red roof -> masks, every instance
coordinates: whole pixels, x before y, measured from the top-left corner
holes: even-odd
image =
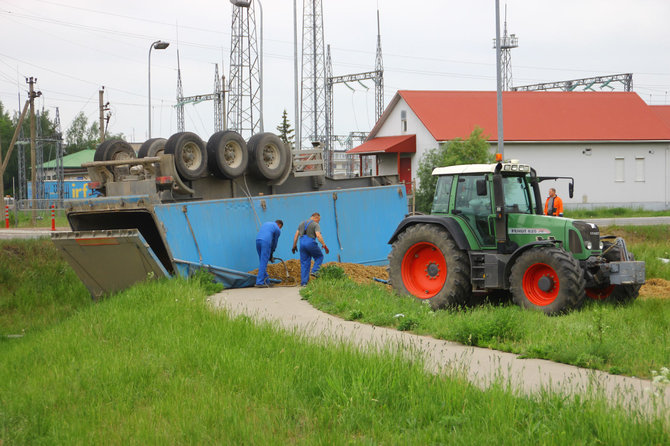
[[[669,126],[670,126],[670,105],[649,105],[650,109],[664,122]]]
[[[363,144],[346,152],[349,154],[387,153],[416,153],[416,135],[402,135],[400,136],[393,136],[379,137],[368,140]]]
[[[506,141],[591,141],[670,140],[670,123],[661,119],[635,92],[584,92],[533,91],[527,92],[503,92],[504,136]],[[490,141],[497,140],[496,91],[399,91],[389,106],[388,112],[401,96],[437,141],[447,141],[458,137],[467,138],[476,126],[481,127]],[[375,135],[384,120],[383,116],[371,132],[370,137]]]

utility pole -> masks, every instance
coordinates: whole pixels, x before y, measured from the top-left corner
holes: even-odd
[[[103,85],[99,92],[99,125],[100,139],[100,143],[104,142],[105,138],[105,111],[109,111],[109,102],[104,103],[104,87]]]
[[[40,91],[36,92],[34,90],[34,85],[37,81],[37,78],[31,77],[25,81],[29,84],[30,121],[30,138],[31,162],[32,206],[32,225],[35,226],[36,220],[36,196],[37,192],[36,181],[36,156],[35,135],[36,131],[34,99],[42,95]]]

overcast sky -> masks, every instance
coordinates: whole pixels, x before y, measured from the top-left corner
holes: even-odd
[[[215,64],[228,76],[232,6],[228,0],[117,0],[113,2],[96,0],[0,0],[0,101],[13,113],[26,98],[26,77],[36,77],[42,95],[37,106],[49,110],[53,117],[59,107],[63,132],[81,110],[92,123],[98,119],[98,89],[104,85],[112,114],[109,131],[124,134],[128,140],[141,142],[147,138],[147,71],[149,46],[158,38],[172,43],[166,50],[151,51],[152,135],[168,137],[176,131],[177,47],[180,53],[183,87],[185,96],[213,93]],[[397,90],[495,90],[495,0],[429,0],[424,2],[392,0],[323,0],[325,43],[331,45],[334,76],[374,70],[376,39],[376,9],[380,10],[386,106]],[[634,90],[649,104],[670,104],[670,0],[501,0],[501,15],[507,5],[507,29],[519,37],[519,47],[512,51],[513,80],[515,85],[633,72]],[[294,124],[293,55],[293,0],[263,0],[264,48],[264,118],[266,131],[274,131],[285,108]],[[363,85],[335,86],[335,132],[369,131],[374,124],[374,84],[370,80]],[[211,102],[185,106],[186,130],[197,132],[205,141],[213,132],[213,108]],[[299,24],[302,20],[302,1],[298,1]],[[257,10],[257,24],[260,28],[260,15]]]

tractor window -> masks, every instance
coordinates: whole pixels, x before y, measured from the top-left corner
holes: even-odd
[[[449,209],[449,202],[451,194],[451,190],[454,176],[441,176],[438,177],[432,209],[432,213],[448,213]]]
[[[492,212],[490,181],[486,175],[465,175],[459,177],[455,192],[456,194],[453,213],[462,217],[473,230],[473,231],[483,246],[489,246],[494,244],[494,231],[492,226],[492,222],[493,210]],[[484,195],[479,195],[477,189],[478,180],[481,184],[486,186]]]
[[[529,197],[528,190],[528,186],[525,177],[503,177],[503,183],[506,213],[513,213],[532,214],[532,204]]]

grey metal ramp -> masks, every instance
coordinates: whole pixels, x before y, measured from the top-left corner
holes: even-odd
[[[51,238],[54,243],[61,251],[68,262],[94,298],[107,294],[119,291],[148,278],[156,278],[170,276],[137,229],[116,230],[61,232],[52,233]]]

